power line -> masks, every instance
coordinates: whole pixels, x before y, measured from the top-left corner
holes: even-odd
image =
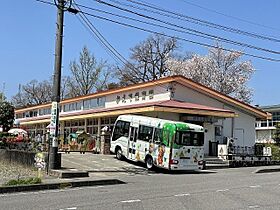
[[[249,23],[249,24],[259,26],[264,28],[271,29],[276,31],[280,31],[280,29],[278,28],[276,28],[269,26],[257,23],[257,22],[250,21],[245,19],[230,15],[226,14],[223,13],[212,9],[207,8],[197,4],[189,2],[185,0],[180,0],[185,3],[202,9],[214,13],[221,15],[225,17],[231,18],[242,22]]]
[[[102,13],[107,14],[118,17],[133,21],[142,23],[158,27],[164,28],[166,29],[175,31],[196,36],[202,37],[205,38],[209,38],[209,37],[193,33],[172,28],[149,22],[137,19],[126,16],[121,15],[106,11],[98,9],[96,9],[89,7],[77,4],[78,5],[83,8],[89,9],[95,11]]]
[[[206,33],[193,29],[184,27],[182,26],[158,19],[147,15],[141,14],[137,12],[132,11],[128,9],[124,8],[108,3],[101,0],[93,0],[98,2],[117,9],[130,13],[131,13],[144,18],[155,21],[172,26],[185,30],[190,31],[195,33],[204,35],[213,40],[217,39],[224,42],[232,44],[250,48],[257,50],[265,51],[266,52],[276,54],[280,54],[280,52],[278,51],[268,49],[240,42],[235,41],[225,38],[219,36]]]
[[[194,41],[187,39],[175,36],[167,35],[163,33],[157,32],[152,30],[146,29],[136,26],[130,24],[124,23],[114,20],[96,15],[91,14],[86,12],[80,11],[80,12],[85,14],[99,19],[104,20],[111,22],[128,27],[136,29],[150,33],[160,35],[171,38],[175,38],[179,40],[202,46],[206,47],[215,48],[219,48],[225,51],[232,52],[236,52],[236,50],[232,50],[225,48],[218,47],[214,45],[204,43],[200,42]],[[258,58],[260,59],[272,61],[276,62],[280,62],[280,60],[268,57],[260,56],[243,52],[241,53],[243,54],[252,57]]]
[[[146,7],[151,8],[157,11],[153,11],[153,12],[157,12],[155,13],[160,14],[158,11],[164,12],[165,14],[163,15],[171,17],[170,13],[171,14],[175,15],[177,18],[180,17],[185,19],[186,21],[205,26],[223,30],[226,31],[256,38],[266,40],[277,42],[280,42],[280,39],[278,39],[274,37],[270,37],[266,35],[263,35],[251,32],[238,29],[222,25],[207,21],[202,19],[196,18],[182,14],[169,10],[161,8],[159,6],[149,3],[139,2],[135,0],[126,0],[126,1]],[[144,8],[137,8],[142,10],[146,8]],[[112,0],[111,1],[115,2],[117,1]],[[121,4],[124,4],[122,3],[118,2]]]
[[[101,44],[102,45],[104,46],[106,51],[108,52],[108,51],[126,66],[130,69],[136,74],[138,73],[137,69],[135,68],[133,64],[132,64],[115,49],[106,39],[97,29],[86,16],[86,15],[81,12],[79,15],[88,27],[88,28],[95,36]],[[80,10],[79,6],[75,3],[75,4],[79,10]],[[114,60],[118,63],[115,59]],[[83,15],[83,16],[81,15],[82,13]],[[85,26],[84,23],[83,25]]]
[[[146,29],[140,27],[125,23],[114,20],[96,15],[91,14],[86,12],[80,11],[79,12],[93,17],[99,19],[114,23],[120,25],[132,28],[150,33],[160,35],[171,38],[175,38],[179,40],[202,46],[206,47],[215,48],[219,48],[225,51],[232,52],[236,52],[236,50],[233,50],[225,48],[217,47],[217,46],[205,43],[194,41],[187,39],[164,34],[165,33],[160,33],[152,30]],[[275,62],[279,62],[280,60],[268,57],[260,56],[253,54],[242,52],[242,54],[248,56],[261,59]],[[54,5],[54,4],[41,0],[35,0],[40,2],[49,4]]]
[[[217,40],[217,39],[227,43],[244,47],[247,47],[252,49],[259,50],[275,54],[280,54],[280,52],[279,51],[275,51],[268,49],[263,48],[248,44],[240,42],[233,41],[228,39],[216,36],[214,36],[214,37],[210,35],[205,33],[201,33],[196,31],[194,33],[190,32],[186,29],[184,27],[182,28],[186,30],[179,30],[175,28],[172,28],[165,26],[149,22],[144,21],[137,19],[113,13],[89,7],[81,5],[78,6],[95,11],[102,13],[103,13],[131,20],[154,26],[159,27],[170,30],[195,36],[201,37],[206,39]],[[160,20],[156,19],[158,22],[162,22]],[[172,25],[170,22],[168,25]],[[150,19],[149,15],[148,18]]]

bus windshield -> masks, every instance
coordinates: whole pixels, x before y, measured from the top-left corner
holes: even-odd
[[[188,146],[203,146],[204,142],[204,133],[202,132],[183,131],[182,131],[177,131],[176,134],[175,140],[175,144],[179,145]]]

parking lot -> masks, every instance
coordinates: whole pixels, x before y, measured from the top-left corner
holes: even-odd
[[[117,176],[143,174],[147,175],[145,174],[154,173],[147,170],[144,166],[144,164],[131,162],[126,160],[122,161],[116,159],[114,155],[105,155],[88,153],[82,154],[73,152],[69,154],[62,153],[62,167],[65,169],[83,171],[88,171],[91,176]]]

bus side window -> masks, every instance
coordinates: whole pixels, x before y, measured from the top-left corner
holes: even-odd
[[[153,127],[146,126],[142,125],[139,126],[139,131],[138,136],[139,140],[147,141],[148,142],[152,140],[153,134]]]
[[[131,123],[123,121],[119,120],[116,124],[114,129],[113,138],[112,136],[112,141],[114,141],[123,136],[126,137],[128,137],[129,132],[129,128],[130,124]]]
[[[117,140],[121,135],[121,127],[122,121],[117,121],[114,128],[112,140],[113,141]]]
[[[123,136],[128,137],[129,135],[129,131],[130,123],[128,122],[123,122]]]

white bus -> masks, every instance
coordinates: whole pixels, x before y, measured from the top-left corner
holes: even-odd
[[[111,138],[111,144],[110,148],[111,152],[115,153],[117,159],[122,159],[124,158],[135,161],[143,161],[148,169],[152,169],[154,166],[164,168],[171,170],[192,170],[203,169],[203,165],[204,151],[203,147],[204,141],[204,130],[202,126],[187,123],[135,115],[121,115],[116,120]]]

